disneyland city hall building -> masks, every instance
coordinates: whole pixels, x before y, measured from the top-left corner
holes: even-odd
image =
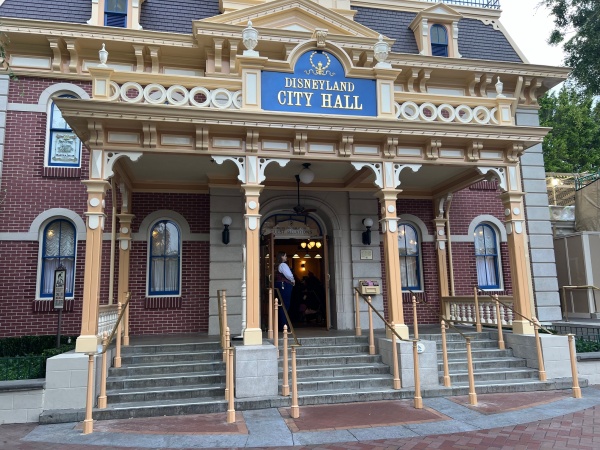
[[[175,388],[165,383],[167,368],[181,364],[180,372],[201,378],[202,353],[221,354],[225,322],[235,345],[235,401],[257,398],[290,403],[278,394],[282,373],[280,324],[285,321],[300,336],[299,361],[300,405],[343,391],[334,378],[311,385],[315,372],[302,377],[303,364],[310,364],[309,348],[367,346],[368,313],[373,307],[379,359],[369,362],[370,374],[341,376],[351,385],[340,398],[355,402],[362,389],[392,399],[391,341],[397,337],[402,391],[415,388],[411,340],[414,336],[413,297],[420,325],[434,334],[420,336],[421,386],[439,388],[435,332],[439,336],[441,316],[455,325],[483,323],[492,339],[498,322],[505,326],[507,347],[527,362],[522,373],[537,367],[526,354],[533,351],[534,317],[544,324],[561,318],[541,145],[549,129],[538,126],[538,97],[568,77],[568,69],[530,64],[502,26],[499,0],[171,0],[66,0],[54,9],[44,0],[4,0],[0,2],[0,22],[6,54],[0,84],[0,251],[3,267],[0,308],[0,337],[56,334],[59,308],[62,334],[76,337],[76,351],[49,360],[43,402],[36,412],[84,407],[89,385],[101,385],[99,345],[119,322],[120,355],[109,361],[108,410],[144,402],[134,395],[145,389],[174,394]],[[225,375],[220,356],[213,358],[214,381],[178,381],[190,389],[167,400],[181,407],[158,415],[188,412],[201,401],[221,405]],[[546,338],[544,355],[549,379],[571,375],[567,365],[551,363],[562,351],[552,351]],[[278,282],[278,253],[285,252],[296,285]],[[161,363],[130,359],[145,350],[171,355]],[[287,319],[271,305],[291,288]],[[87,384],[89,360],[99,375]],[[529,389],[551,389],[557,385],[539,382]],[[380,385],[366,386],[363,379],[384,379]],[[122,407],[123,417],[145,414]],[[348,355],[343,365],[360,370]],[[212,385],[222,393],[201,394]],[[116,336],[107,350],[114,357]],[[319,367],[338,364],[324,359]],[[467,385],[457,378],[454,389]],[[152,373],[135,370],[161,367]],[[145,378],[144,388],[133,382]]]

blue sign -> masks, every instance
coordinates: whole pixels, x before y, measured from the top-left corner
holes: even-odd
[[[298,60],[294,69],[294,73],[287,73],[263,71],[261,80],[262,84],[262,110],[300,113],[366,116],[377,116],[376,89],[376,81],[372,80],[346,77],[343,66],[335,56],[328,52],[317,50],[304,53]]]

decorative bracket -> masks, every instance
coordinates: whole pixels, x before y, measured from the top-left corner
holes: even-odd
[[[275,162],[279,164],[282,167],[286,166],[287,164],[290,160],[289,159],[269,158],[271,159],[262,158],[260,159],[259,160],[259,170],[258,181],[259,185],[263,181],[264,181],[266,177],[265,178],[264,172],[266,168],[270,163]]]
[[[507,159],[511,162],[518,162],[519,160],[520,155],[524,152],[524,145],[521,143],[512,143],[514,144],[508,146],[507,151]]]
[[[410,168],[413,172],[417,172],[421,168],[421,164],[405,164],[403,165],[391,162],[375,163],[369,163],[353,162],[352,164],[357,171],[361,170],[364,167],[368,167],[376,174],[375,185],[382,189],[395,189],[401,184],[400,177],[401,172],[406,168]],[[384,176],[385,178],[385,184],[384,181]]]
[[[246,152],[255,153],[259,152],[258,151],[258,144],[259,132],[256,130],[249,130],[247,131],[246,142]]]
[[[396,156],[399,143],[399,139],[394,137],[388,137],[385,142],[383,146],[383,148],[384,156],[388,158],[393,158]]]
[[[506,173],[503,167],[498,168],[492,167],[477,167],[478,172],[483,175],[487,175],[485,179],[489,181],[488,178],[497,178],[499,181],[499,186],[504,192],[508,191],[506,177]]]
[[[139,160],[143,156],[143,152],[104,152],[104,159],[105,157],[104,166],[104,170],[103,179],[107,180],[114,175],[113,168],[116,161],[122,157],[126,157],[134,162]]]
[[[213,156],[213,160],[219,165],[226,161],[232,161],[238,168],[239,173],[237,178],[244,184],[246,183],[246,157],[218,156]]]
[[[434,140],[436,139],[429,141],[426,148],[426,155],[427,159],[434,160],[438,159],[439,157],[439,149],[440,149],[442,145],[441,140]]]
[[[479,153],[483,148],[483,142],[481,141],[472,141],[469,146],[467,150],[467,157],[469,161],[478,161],[480,157],[480,153]]]
[[[353,135],[342,135],[340,142],[338,151],[339,155],[340,156],[344,157],[348,157],[352,155],[353,143]]]
[[[434,201],[436,216],[437,219],[443,219],[452,199],[453,195],[452,193],[448,193],[442,196],[435,199]]]
[[[382,163],[371,163],[351,162],[356,171],[360,171],[364,167],[369,167],[375,174],[376,178],[374,184],[380,188],[383,188]]]
[[[306,154],[307,150],[307,133],[305,132],[297,132],[295,136],[295,138],[293,146],[293,153],[296,155],[302,155]]]

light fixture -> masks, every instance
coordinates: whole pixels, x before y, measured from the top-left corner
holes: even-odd
[[[300,171],[299,175],[300,181],[304,184],[310,184],[314,179],[315,175],[313,171],[309,168],[311,164],[309,163],[304,163],[302,164],[304,168]]]
[[[321,255],[320,254],[316,254],[315,259],[322,259]]]
[[[307,244],[306,242],[302,242],[300,245],[302,249],[306,248]]]
[[[230,226],[232,222],[232,218],[229,216],[224,216],[222,219],[222,224],[224,225],[224,229],[222,233],[222,243],[226,245],[229,244],[230,240],[229,226]]]
[[[300,269],[302,270],[300,271],[305,271],[305,263],[301,263]]]
[[[292,257],[292,259],[298,259],[300,258],[298,254],[296,252]]]
[[[309,253],[306,253],[304,257],[306,259],[310,259],[311,257]]]
[[[321,248],[322,245],[320,241],[317,241],[316,243],[316,247],[319,248]]]
[[[309,249],[311,249],[315,246],[315,242],[311,241],[309,241],[308,246]]]
[[[366,229],[362,234],[362,244],[365,245],[371,245],[371,228],[373,224],[373,220],[370,218],[364,218],[362,222]]]

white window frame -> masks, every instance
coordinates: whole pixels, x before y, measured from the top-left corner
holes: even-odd
[[[68,168],[77,169],[81,168],[81,164],[83,147],[82,143],[78,137],[77,138],[79,145],[79,149],[78,164],[50,164],[50,159],[52,151],[52,122],[54,103],[54,99],[66,96],[71,96],[74,98],[82,98],[77,91],[64,90],[57,90],[53,92],[46,98],[47,102],[46,107],[46,134],[44,156],[44,167],[55,168]],[[42,98],[44,95],[40,97],[40,102]]]
[[[177,219],[170,214],[158,218],[154,218],[149,223],[146,230],[147,255],[146,272],[146,286],[145,290],[146,294],[146,298],[177,298],[182,297],[183,289],[182,281],[183,267],[183,254],[184,228]],[[167,221],[175,224],[179,233],[179,294],[150,294],[151,270],[151,233],[155,225],[162,221]],[[189,231],[189,227],[186,227]]]
[[[414,222],[410,220],[405,220],[402,214],[403,218],[400,220],[398,220],[398,231],[400,226],[407,225],[411,227],[415,232],[416,236],[418,240],[418,267],[417,265],[419,284],[419,289],[413,289],[409,287],[401,287],[402,291],[407,293],[409,288],[414,292],[424,292],[423,259],[423,246],[422,248],[423,240],[423,236],[420,224]],[[400,273],[402,281],[404,278],[404,274]],[[399,258],[402,258],[403,256],[399,254]],[[398,239],[398,246],[399,242],[400,237]],[[399,260],[399,264],[401,268],[401,265]]]
[[[507,241],[506,229],[500,220],[493,216],[483,215],[473,219],[469,226],[469,240],[473,245],[473,250],[472,254],[476,261],[475,244],[475,236],[476,228],[480,225],[487,225],[492,229],[496,236],[497,254],[497,266],[499,286],[498,288],[486,288],[481,290],[488,292],[504,291],[505,287],[504,282],[504,276],[502,258],[502,250],[501,243]],[[477,266],[475,261],[476,278],[479,279],[477,271]]]

